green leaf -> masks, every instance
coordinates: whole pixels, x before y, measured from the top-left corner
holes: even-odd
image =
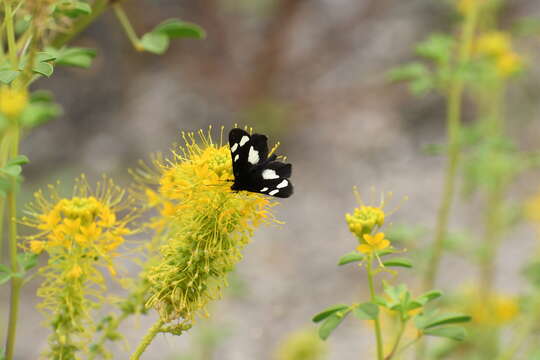
[[[418,297],[410,302],[407,310],[413,310],[424,306],[425,304],[442,296],[442,292],[437,290],[432,290]]]
[[[166,35],[170,38],[184,37],[199,38],[204,38],[206,35],[204,29],[198,25],[191,23],[182,21],[178,19],[170,19],[163,22],[156,27],[153,32],[157,33],[161,33]]]
[[[434,61],[441,63],[448,62],[453,51],[454,45],[454,40],[452,37],[445,34],[433,34],[426,40],[420,43],[416,48],[416,53],[421,56]]]
[[[54,70],[54,68],[50,63],[44,62],[39,62],[34,65],[33,70],[36,73],[40,74],[44,76],[49,77],[51,76]]]
[[[17,260],[20,267],[25,271],[27,271],[31,269],[37,265],[38,261],[38,256],[37,254],[29,253],[18,253],[17,256]]]
[[[0,82],[1,82],[5,84],[9,84],[18,76],[20,72],[19,71],[11,70],[0,70]]]
[[[462,341],[466,338],[467,334],[466,330],[464,328],[456,326],[450,327],[444,327],[432,329],[427,329],[422,332],[426,335],[447,338],[458,341]]]
[[[73,47],[74,48],[70,48],[64,49],[60,52],[58,57],[56,61],[57,64],[67,66],[72,66],[84,68],[90,68],[91,64],[97,53],[94,49]]]
[[[29,160],[27,156],[23,155],[19,155],[11,159],[6,163],[9,165],[23,165],[29,163]]]
[[[430,72],[427,67],[423,64],[418,62],[413,62],[390,70],[387,74],[388,79],[393,82],[405,81],[409,81],[424,77],[430,77]]]
[[[383,265],[387,267],[398,267],[411,268],[413,267],[412,263],[409,259],[403,258],[394,258],[383,262]]]
[[[57,104],[39,103],[30,103],[23,112],[21,116],[20,120],[23,125],[28,128],[34,127],[46,122],[55,117],[61,114],[61,109]]]
[[[355,316],[362,320],[375,320],[377,317],[379,313],[379,309],[377,305],[371,302],[367,302],[359,305],[354,309],[354,312]]]
[[[56,60],[56,55],[46,51],[42,52],[37,53],[35,60],[35,63],[46,62],[52,61]]]
[[[339,314],[335,314],[335,313],[330,316],[324,321],[319,329],[319,336],[322,340],[326,340],[330,335],[345,318],[347,316],[348,312],[340,316]]]
[[[69,17],[73,18],[77,17],[81,15],[88,15],[92,13],[91,7],[88,3],[80,1],[65,1],[57,6],[56,11],[64,14]]]
[[[355,262],[361,261],[364,259],[364,255],[356,251],[353,251],[341,257],[338,263],[339,266]]]
[[[30,96],[30,102],[50,102],[53,100],[53,96],[51,92],[46,90],[35,90],[37,91],[32,92]]]
[[[415,318],[415,326],[419,329],[423,330],[443,325],[451,324],[469,322],[472,316],[460,314],[444,314],[438,316],[420,315]]]
[[[6,165],[6,166],[0,169],[1,172],[9,176],[16,177],[21,174],[22,170],[21,166],[19,165]]]
[[[10,280],[12,276],[12,272],[10,268],[2,264],[0,264],[0,285],[5,283]]]
[[[325,319],[331,315],[339,311],[349,308],[349,305],[339,304],[338,305],[334,305],[330,307],[315,315],[312,319],[312,321],[316,323],[321,321]]]
[[[144,35],[141,40],[141,44],[144,49],[149,52],[160,55],[164,53],[167,49],[169,45],[169,39],[167,35],[163,33],[151,32]]]

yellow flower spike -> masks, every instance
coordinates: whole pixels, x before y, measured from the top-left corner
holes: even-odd
[[[75,265],[66,273],[66,277],[74,279],[76,279],[80,278],[83,273],[82,269],[79,265]]]
[[[479,8],[488,2],[488,0],[457,0],[456,8],[462,15],[466,15],[472,12],[473,11],[477,11],[478,7]]]
[[[208,132],[183,133],[184,144],[172,151],[172,159],[164,160],[158,156],[153,168],[147,167],[133,173],[140,184],[139,198],[148,206],[156,208],[159,215],[152,219],[148,225],[160,234],[154,241],[153,248],[159,248],[159,258],[154,259],[155,266],[148,268],[145,275],[149,283],[147,307],[153,307],[159,312],[161,320],[167,323],[178,319],[190,323],[198,316],[205,316],[207,303],[221,297],[222,289],[227,285],[226,276],[242,256],[241,250],[249,241],[254,229],[259,225],[275,222],[271,210],[277,203],[264,195],[247,192],[234,192],[230,190],[233,177],[231,156],[229,145],[214,141]]]
[[[9,117],[15,118],[19,116],[26,107],[28,103],[28,93],[26,89],[19,89],[7,86],[0,86],[0,112]]]
[[[84,176],[80,176],[74,187],[72,196],[68,198],[61,197],[54,186],[49,186],[49,192],[38,191],[34,195],[34,201],[26,206],[26,215],[20,223],[39,230],[37,234],[29,236],[27,246],[33,253],[47,252],[48,256],[48,263],[39,270],[44,279],[36,294],[42,299],[38,307],[47,317],[48,322],[56,328],[49,341],[51,345],[47,358],[79,358],[73,354],[67,355],[61,351],[66,348],[81,350],[87,348],[87,342],[95,325],[90,315],[92,309],[98,308],[107,302],[95,289],[105,289],[104,268],[112,277],[117,274],[113,260],[118,255],[115,251],[125,240],[125,236],[138,231],[133,225],[133,221],[138,215],[133,199],[126,195],[125,191],[105,178],[94,187],[89,186]]]

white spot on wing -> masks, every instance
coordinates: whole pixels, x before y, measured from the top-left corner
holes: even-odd
[[[269,195],[273,195],[272,196],[278,193],[280,191],[276,189],[271,191],[270,190]]]
[[[233,152],[233,153],[237,150],[238,146],[238,143],[235,143],[231,148],[231,152]]]
[[[253,146],[251,146],[248,155],[248,162],[254,165],[258,163],[260,159],[258,151],[254,150]]]
[[[267,187],[265,187],[260,190],[261,192],[265,192],[270,188]]]
[[[249,140],[249,137],[245,135],[241,138],[239,145],[240,143],[240,147],[241,147],[246,144]]]
[[[274,169],[264,169],[262,173],[262,178],[266,180],[274,179],[278,179],[279,177]]]
[[[239,155],[237,154],[234,159],[235,163],[239,158]]]
[[[288,185],[288,181],[285,179],[277,185],[276,188],[280,189],[281,188],[287,187]]]

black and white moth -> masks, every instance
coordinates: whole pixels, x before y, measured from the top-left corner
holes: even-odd
[[[292,165],[288,163],[284,163],[276,160],[277,156],[273,154],[268,158],[269,151],[266,136],[261,134],[250,134],[243,130],[238,128],[233,128],[229,133],[229,142],[233,167],[233,171],[235,179],[231,189],[237,191],[242,190],[264,194],[282,198],[286,198],[292,195],[293,191],[293,186],[288,179],[291,175]]]

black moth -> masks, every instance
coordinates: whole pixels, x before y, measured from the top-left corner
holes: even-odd
[[[233,167],[233,171],[235,179],[231,189],[237,191],[244,190],[284,198],[291,196],[293,192],[293,186],[288,179],[291,175],[292,168],[291,164],[276,161],[277,156],[273,154],[268,158],[269,151],[267,143],[267,139],[266,135],[256,134],[251,135],[242,129],[236,128],[229,131],[229,142]]]

